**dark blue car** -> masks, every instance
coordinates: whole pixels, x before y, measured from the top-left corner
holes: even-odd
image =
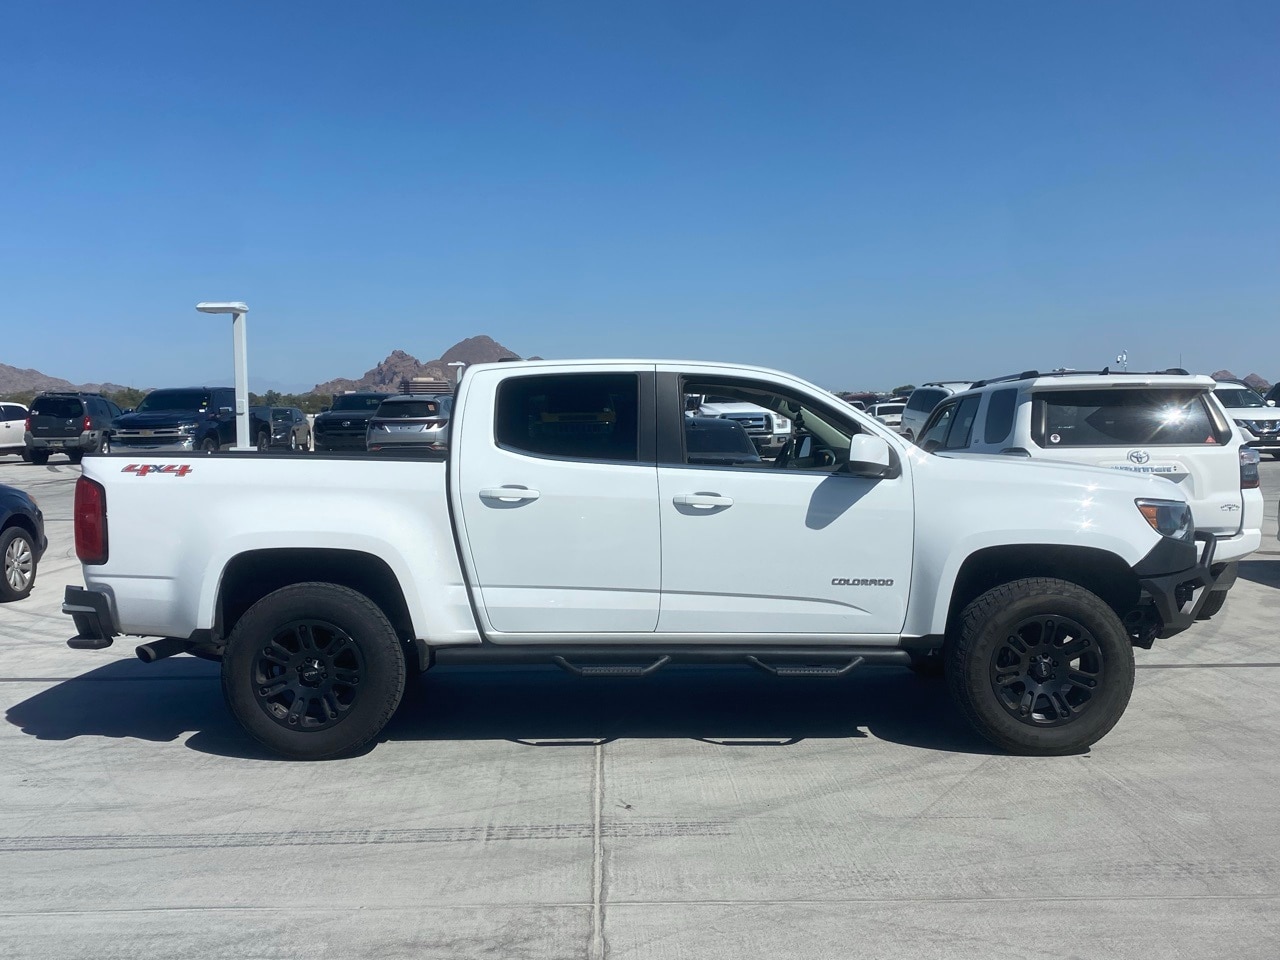
[[[10,486],[0,485],[0,589],[0,602],[20,600],[28,596],[35,582],[37,565],[47,546],[43,517],[36,501],[22,491]]]

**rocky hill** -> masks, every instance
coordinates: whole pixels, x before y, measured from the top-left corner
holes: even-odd
[[[64,379],[49,376],[31,368],[19,368],[0,363],[0,395],[6,395],[30,392],[57,391],[77,391],[111,393],[126,389],[121,385],[109,383],[74,384]]]
[[[1241,380],[1260,393],[1265,393],[1270,389],[1271,384],[1256,373],[1252,373],[1244,377],[1236,377],[1230,370],[1220,370],[1210,375],[1216,380]]]
[[[438,359],[424,362],[401,350],[397,349],[358,379],[339,378],[316,385],[311,392],[317,394],[334,394],[349,391],[397,392],[402,378],[426,377],[453,381],[456,377],[456,369],[449,366],[450,362],[461,361],[468,364],[494,362],[508,357],[519,359],[518,355],[487,336],[482,335],[463,340],[451,347]]]

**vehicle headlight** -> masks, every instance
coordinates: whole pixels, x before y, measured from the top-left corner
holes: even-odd
[[[181,424],[177,429],[180,434],[188,435],[193,434],[197,431],[197,424]]]
[[[1188,504],[1182,501],[1176,501],[1153,499],[1137,499],[1134,503],[1152,528],[1163,536],[1189,542],[1193,539],[1194,530],[1191,510]]]

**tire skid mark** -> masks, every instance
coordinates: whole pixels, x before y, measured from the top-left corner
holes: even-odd
[[[341,846],[541,840],[593,839],[595,828],[593,823],[451,827],[183,834],[155,834],[61,835],[21,837],[0,837],[0,853],[137,849],[205,849],[279,846]],[[657,821],[603,822],[600,835],[611,838],[634,839],[729,835],[727,821]]]

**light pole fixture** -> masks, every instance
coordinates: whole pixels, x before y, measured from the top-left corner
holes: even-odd
[[[230,314],[232,319],[234,381],[236,404],[234,412],[236,419],[236,443],[232,450],[242,451],[254,449],[250,442],[249,406],[247,366],[247,346],[246,315],[249,309],[243,301],[197,303],[196,308],[199,312],[210,314]]]

